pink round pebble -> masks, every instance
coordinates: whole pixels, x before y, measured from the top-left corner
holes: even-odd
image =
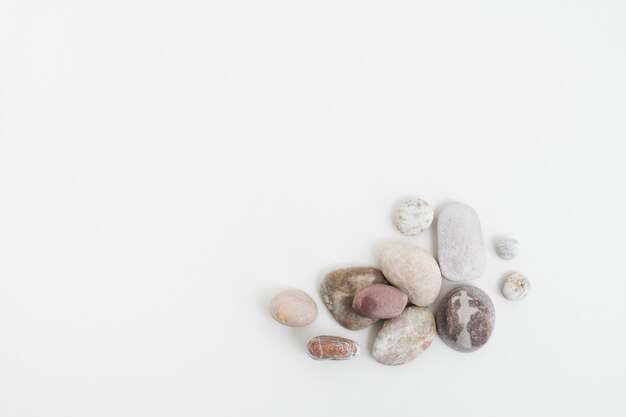
[[[383,284],[374,284],[363,289],[356,294],[353,300],[352,307],[359,315],[370,318],[379,319],[388,319],[396,317],[402,313],[407,303],[408,299],[407,295],[400,290],[392,286]]]

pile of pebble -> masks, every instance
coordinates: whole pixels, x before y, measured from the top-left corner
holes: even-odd
[[[462,203],[452,203],[443,208],[439,214],[437,223],[438,261],[422,248],[409,244],[395,244],[384,247],[379,258],[380,268],[368,267],[357,267],[334,270],[326,275],[321,286],[321,297],[329,311],[338,323],[349,330],[361,330],[380,320],[384,322],[373,343],[372,355],[379,362],[386,365],[400,365],[412,361],[430,346],[436,333],[451,348],[461,352],[472,352],[485,345],[493,332],[496,312],[491,298],[477,286],[462,285],[452,289],[443,297],[434,313],[428,308],[439,296],[443,278],[457,282],[469,281],[480,277],[485,269],[486,258],[480,221],[474,209]],[[316,320],[318,312],[316,301],[300,289],[287,289],[275,295],[270,304],[270,312],[277,321],[288,326],[306,326]],[[412,199],[404,202],[396,212],[395,226],[403,235],[414,236],[429,228],[434,218],[434,209],[423,199]],[[322,335],[310,340],[307,347],[309,355],[315,359],[345,360],[358,356],[359,346],[355,341],[341,337]],[[522,274],[515,272],[506,278],[502,290],[504,297],[512,301],[522,300],[530,289],[530,282]],[[495,252],[502,260],[510,260],[518,256],[519,244],[515,239],[501,238],[495,244]]]

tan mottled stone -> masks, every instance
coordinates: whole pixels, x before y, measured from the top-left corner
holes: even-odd
[[[359,330],[369,326],[376,322],[377,319],[368,318],[360,315],[353,309],[352,304],[354,296],[361,290],[373,284],[386,284],[388,283],[380,270],[372,267],[353,267],[335,270],[327,274],[321,286],[321,296],[328,309],[337,322],[346,328],[352,330]]]

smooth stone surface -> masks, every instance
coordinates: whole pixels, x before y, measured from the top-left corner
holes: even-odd
[[[530,281],[523,275],[517,272],[514,272],[506,278],[502,288],[502,292],[505,298],[512,301],[518,301],[524,299],[527,295],[531,288]]]
[[[407,244],[394,244],[386,247],[382,251],[380,259],[381,269],[387,280],[402,291],[407,294],[410,302],[418,306],[428,306],[435,300],[438,295],[441,288],[442,279],[439,267],[433,257],[424,250],[416,246]]]
[[[327,274],[321,286],[321,295],[323,300],[330,312],[337,322],[346,328],[352,330],[357,330],[362,329],[371,325],[377,321],[377,319],[367,318],[356,313],[352,307],[353,298],[358,292],[364,288],[374,284],[386,284],[388,283],[380,270],[372,267],[355,267],[335,270]]]
[[[359,349],[357,342],[345,338],[334,336],[317,336],[308,341],[307,349],[309,354],[313,359],[320,360],[328,359],[331,360],[345,360],[350,359],[358,355]]]
[[[489,296],[479,288],[471,286],[461,286],[453,289],[444,296],[436,312],[437,331],[447,345],[460,352],[471,352],[479,349],[488,341],[493,331],[495,320],[495,309]]]
[[[280,292],[273,297],[270,303],[270,313],[277,321],[288,326],[297,327],[305,326],[313,322],[317,318],[318,310],[316,303],[310,296],[300,289],[287,289]]]
[[[519,243],[517,240],[510,238],[500,238],[496,243],[495,247],[497,255],[504,260],[511,260],[515,258],[518,254],[519,250]]]
[[[438,238],[438,257],[442,275],[447,279],[453,281],[465,281],[475,279],[481,276],[485,269],[486,259],[480,220],[473,208],[461,203],[454,203],[445,207],[438,216],[437,228]]]
[[[407,304],[408,298],[406,294],[393,286],[381,284],[374,284],[363,289],[357,293],[353,300],[352,307],[359,315],[375,319],[387,319],[396,317],[401,314]]]
[[[434,316],[428,308],[422,307],[410,306],[405,309],[401,315],[393,319],[385,321],[374,342],[373,347],[373,356],[380,363],[387,365],[400,365],[411,361],[417,357],[431,345],[436,329]]]
[[[398,230],[405,235],[410,236],[416,235],[429,227],[433,221],[434,215],[433,209],[428,202],[422,199],[411,199],[402,203],[397,212],[395,217],[394,222]]]

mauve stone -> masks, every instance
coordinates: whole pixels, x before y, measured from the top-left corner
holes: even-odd
[[[321,286],[321,296],[330,312],[337,322],[346,328],[352,330],[357,330],[362,329],[371,325],[378,320],[361,316],[356,313],[352,307],[352,302],[354,297],[360,290],[373,284],[386,284],[388,283],[380,270],[372,267],[354,267],[335,270],[327,274]]]
[[[402,313],[407,303],[408,299],[407,295],[398,289],[389,285],[379,284],[374,284],[363,289],[357,293],[353,300],[352,304],[353,308],[359,315],[375,319],[386,319],[393,318]]]
[[[439,215],[437,222],[438,256],[442,275],[447,279],[453,281],[465,281],[478,278],[484,272],[486,260],[480,221],[474,209],[464,204],[456,203],[446,206]]]
[[[385,321],[374,342],[373,347],[373,356],[380,363],[387,365],[400,365],[411,361],[417,357],[431,345],[436,329],[435,320],[432,313],[428,308],[422,307],[410,306],[405,309],[401,315],[393,319]]]
[[[489,296],[479,288],[471,286],[462,286],[453,289],[445,295],[438,307],[436,315],[437,331],[447,345],[460,352],[471,352],[477,350],[487,343],[493,331],[495,320],[495,311],[494,306]]]
[[[435,300],[438,295],[441,288],[442,277],[437,263],[432,256],[422,249],[416,246],[407,244],[393,244],[384,248],[381,254],[380,260],[382,272],[389,282],[408,295],[409,301],[418,306],[428,306]]]
[[[272,316],[279,322],[288,326],[295,327],[305,326],[313,322],[317,317],[318,311],[316,303],[310,296],[300,289],[287,289],[280,292],[273,297],[270,303],[270,311]]]
[[[326,359],[335,360],[343,360],[350,359],[358,355],[359,349],[357,342],[345,338],[334,336],[317,336],[308,341],[307,349],[309,354],[313,359],[320,360]]]

